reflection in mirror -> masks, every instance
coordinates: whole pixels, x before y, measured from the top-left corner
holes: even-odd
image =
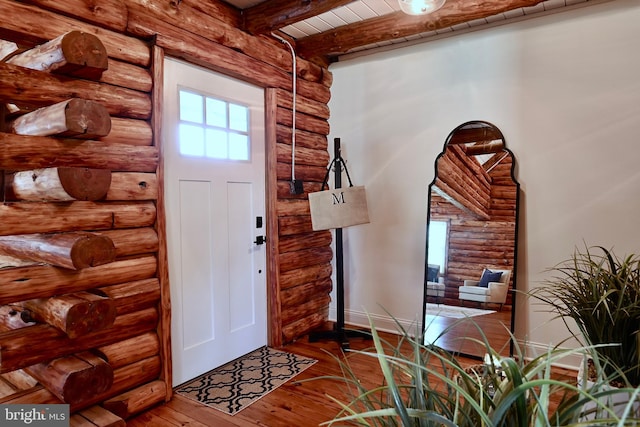
[[[482,358],[486,352],[485,346],[476,342],[486,336],[493,349],[503,355],[511,355],[513,350],[509,332],[513,330],[516,271],[517,225],[519,194],[519,185],[514,177],[515,159],[512,152],[506,148],[503,135],[497,127],[485,121],[472,121],[459,126],[449,134],[442,152],[436,160],[435,178],[429,186],[425,271],[423,331],[425,343],[433,343],[449,351]]]

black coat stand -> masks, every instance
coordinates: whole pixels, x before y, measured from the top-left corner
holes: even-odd
[[[372,339],[369,332],[345,328],[344,282],[343,243],[342,228],[335,228],[335,235],[336,261],[336,301],[337,309],[336,322],[332,330],[310,332],[309,339],[310,342],[329,339],[337,341],[343,349],[349,348],[349,338],[357,338]],[[340,142],[340,138],[334,138],[335,175],[334,180],[335,188],[341,188],[342,184],[342,162],[344,162],[341,156]]]

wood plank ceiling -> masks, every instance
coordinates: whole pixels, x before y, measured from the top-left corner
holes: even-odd
[[[454,32],[474,30],[540,14],[557,12],[571,6],[580,6],[592,0],[448,0],[441,9],[429,15],[411,16],[402,13],[396,0],[226,0],[241,11],[245,30],[253,34],[269,34],[275,31],[292,41],[299,56],[326,65],[348,55],[383,48],[393,48],[412,43],[422,42]]]

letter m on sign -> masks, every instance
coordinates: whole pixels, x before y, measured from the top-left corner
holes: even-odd
[[[342,203],[344,204],[345,203],[344,196],[344,192],[340,192],[339,194],[333,193],[332,192],[333,204],[334,205]]]

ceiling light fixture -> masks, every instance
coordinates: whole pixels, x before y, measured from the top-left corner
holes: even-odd
[[[441,8],[444,4],[446,0],[398,0],[401,10],[405,13],[411,15],[425,15],[436,11]]]

